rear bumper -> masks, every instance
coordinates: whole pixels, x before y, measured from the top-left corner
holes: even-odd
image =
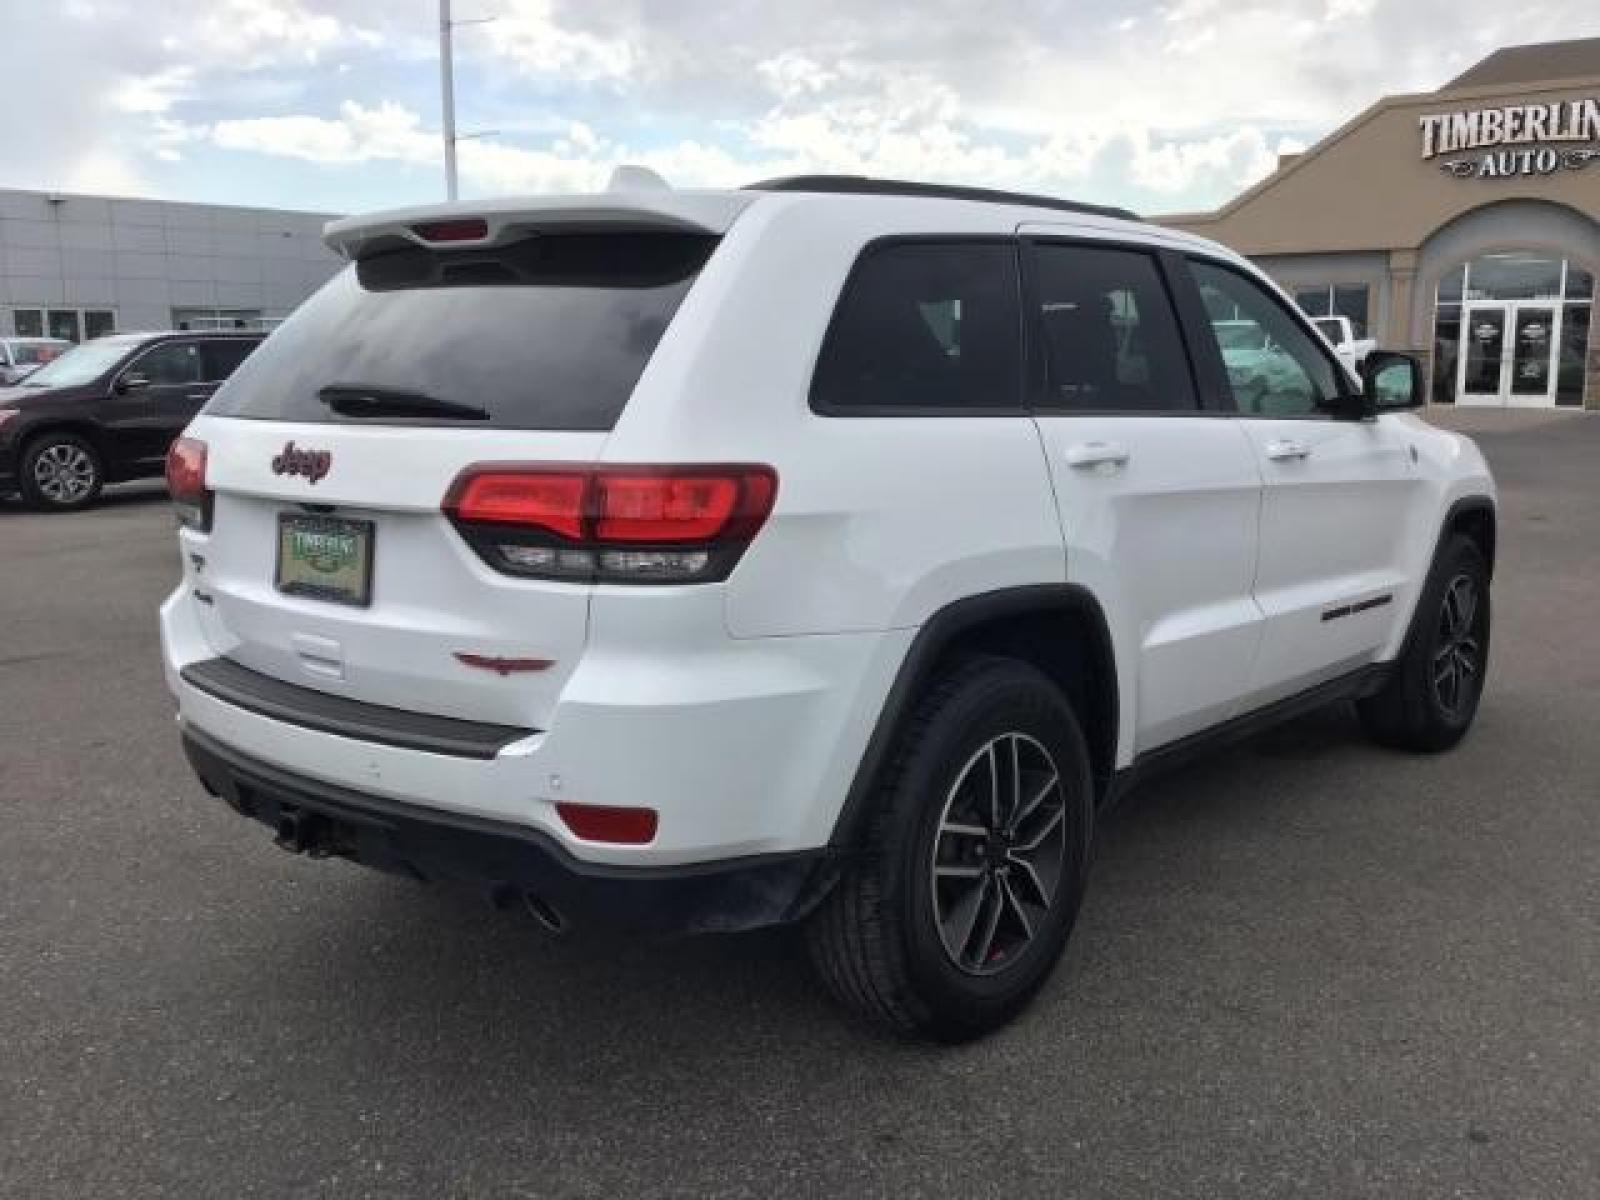
[[[337,704],[326,682],[308,704],[308,687],[245,687],[232,675],[220,681],[208,663],[228,654],[231,637],[219,608],[194,599],[199,579],[190,579],[163,604],[161,626],[166,675],[184,728],[261,763],[343,789],[451,817],[464,816],[535,831],[574,861],[627,869],[654,869],[805,853],[825,846],[910,631],[735,641],[722,632],[720,605],[712,610],[716,626],[700,639],[651,624],[666,598],[607,635],[604,615],[542,730],[483,727],[496,735],[492,758],[462,752],[470,747],[441,744],[442,723],[455,743],[463,731],[451,722],[375,710],[370,704]],[[558,815],[557,802],[652,808],[660,814],[656,838],[642,846],[579,838]],[[603,612],[609,599],[597,595],[594,606]],[[507,686],[486,677],[480,687]],[[511,732],[528,734],[504,745]]]
[[[583,862],[569,855],[553,838],[536,829],[465,814],[444,812],[343,788],[256,760],[191,728],[182,735],[185,752],[206,790],[240,813],[276,831],[280,846],[320,857],[343,857],[375,869],[425,881],[444,880],[484,888],[494,899],[515,902],[532,897],[574,929],[607,929],[654,934],[731,932],[790,922],[807,914],[835,879],[836,860],[825,850],[671,867],[633,868]]]

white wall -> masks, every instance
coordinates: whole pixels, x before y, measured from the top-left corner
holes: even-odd
[[[338,269],[339,261],[319,240],[328,216],[319,214],[76,196],[53,199],[49,193],[0,190],[0,333],[13,332],[12,313],[15,308],[101,308],[115,311],[117,330],[167,329],[175,306],[259,310],[266,316],[284,316]]]

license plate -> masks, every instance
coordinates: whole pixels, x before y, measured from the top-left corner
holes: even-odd
[[[334,518],[279,514],[276,586],[280,591],[353,606],[369,605],[371,593],[374,526],[372,522]]]

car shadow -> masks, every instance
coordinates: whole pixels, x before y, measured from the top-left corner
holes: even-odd
[[[0,495],[0,515],[75,516],[105,510],[131,510],[168,502],[168,496],[163,482],[159,480],[141,480],[128,483],[108,485],[93,505],[73,513],[59,514],[40,513],[29,506],[16,494]]]
[[[462,1046],[475,1061],[492,1060],[523,1098],[580,1090],[617,1096],[722,1089],[759,1056],[764,1081],[742,1080],[778,1103],[789,1079],[814,1072],[818,1052],[862,1072],[970,1053],[961,1049],[934,1051],[879,1034],[836,1009],[813,982],[795,929],[667,940],[549,934],[524,912],[495,910],[469,892],[410,884],[333,863],[306,869],[351,872],[339,880],[340,901],[324,894],[297,915],[315,925],[302,936],[266,939],[251,972],[273,983],[259,995],[255,1018],[237,1033],[263,1061],[282,1051],[273,1044],[286,1035],[331,1062],[404,1061],[396,1086],[432,1087],[419,1078],[460,1073]],[[1289,784],[1309,761],[1349,757],[1361,738],[1349,709],[1336,707],[1298,720],[1138,787],[1110,814],[1103,829],[1090,905],[1099,886],[1145,888],[1171,847],[1188,842],[1213,843],[1294,799]],[[1076,944],[1051,987],[1069,1007]],[[370,1013],[390,1015],[375,1026]]]

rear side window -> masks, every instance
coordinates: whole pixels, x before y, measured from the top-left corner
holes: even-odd
[[[812,406],[822,412],[863,415],[917,412],[965,412],[1020,408],[1021,364],[1020,321],[1016,251],[1010,243],[898,243],[870,248],[856,265],[842,295],[823,346],[811,390]]]
[[[259,343],[253,340],[238,339],[202,342],[202,355],[204,367],[204,377],[207,382],[218,382],[228,379],[251,352]]]
[[[130,373],[144,375],[152,385],[180,385],[201,382],[203,377],[199,347],[194,342],[167,342],[154,347],[135,360],[129,368]]]
[[[532,236],[502,248],[435,251],[407,244],[363,260],[330,281],[248,357],[205,410],[215,415],[285,421],[373,423],[332,398],[364,392],[404,398],[417,413],[449,413],[430,422],[541,430],[608,430],[614,426],[655,348],[717,241],[711,236],[649,233],[588,233]]]
[[[1034,284],[1039,310],[1037,316],[1045,365],[1044,409],[1107,412],[1195,411],[1199,404],[1174,310],[1155,259],[1148,253],[1123,249],[1047,243],[1033,246]]]

